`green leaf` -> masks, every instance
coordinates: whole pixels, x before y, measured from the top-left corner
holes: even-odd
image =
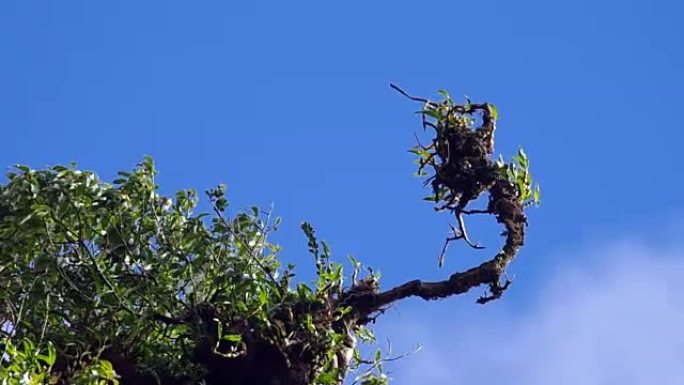
[[[20,226],[24,224],[28,221],[33,217],[33,213],[30,213],[22,219],[18,224]]]
[[[445,100],[450,101],[451,101],[451,98],[449,94],[446,90],[442,89],[440,89],[437,91]]]
[[[375,337],[372,331],[366,327],[362,326],[356,331],[356,335],[363,341],[367,343],[370,343],[375,342]]]
[[[221,339],[227,341],[236,343],[240,343],[242,340],[242,339],[241,335],[237,334],[226,334],[221,337]]]
[[[337,383],[338,381],[337,370],[331,370],[323,373],[316,377],[316,384],[332,385]]]
[[[493,104],[489,103],[487,103],[487,107],[490,115],[493,120],[498,120],[498,112],[496,108]]]
[[[15,167],[14,168],[18,169],[24,172],[25,173],[27,173],[31,171],[30,167],[29,167],[25,165],[17,164],[13,166]]]
[[[502,155],[499,155],[499,157],[496,161],[496,164],[498,168],[501,168],[505,167],[505,162]]]
[[[519,147],[518,150],[518,156],[523,159],[527,159],[527,157],[522,147]]]
[[[433,118],[437,120],[441,119],[442,117],[441,113],[438,111],[430,108],[426,108],[421,111],[422,113],[423,114]]]
[[[409,150],[409,152],[410,152],[417,155],[422,158],[425,159],[429,158],[431,155],[432,154],[428,151],[424,149],[419,147],[416,147]]]
[[[529,161],[522,147],[521,146],[518,150],[518,155],[514,157],[521,167],[525,169],[529,168]]]
[[[54,364],[56,360],[56,350],[54,345],[52,342],[48,342],[47,346],[48,351],[47,362],[49,366],[55,365]]]

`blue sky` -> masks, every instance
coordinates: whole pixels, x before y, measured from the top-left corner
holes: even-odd
[[[604,254],[594,252],[627,237],[645,250],[633,266],[647,265],[651,259],[677,259],[678,252],[660,253],[663,244],[677,244],[684,206],[678,194],[684,185],[676,170],[683,136],[678,116],[684,91],[683,7],[676,1],[655,1],[315,2],[51,2],[47,3],[7,2],[0,5],[0,103],[1,167],[21,162],[35,167],[72,161],[107,178],[136,164],[145,153],[153,156],[161,172],[159,182],[164,193],[191,186],[203,190],[225,181],[235,207],[273,204],[284,225],[274,239],[284,246],[283,258],[305,266],[309,260],[299,222],[309,220],[342,260],[349,253],[380,270],[386,287],[417,277],[436,280],[485,258],[499,245],[498,231],[488,220],[471,224],[471,237],[490,246],[483,254],[454,246],[444,269],[437,269],[436,257],[447,229],[446,218],[436,216],[424,201],[420,180],[413,177],[412,156],[406,152],[420,128],[414,105],[388,88],[394,81],[412,93],[433,97],[438,88],[497,105],[501,118],[497,129],[497,152],[509,156],[522,144],[531,158],[534,176],[542,184],[543,206],[530,212],[529,240],[511,269],[517,280],[504,299],[481,309],[472,302],[476,295],[428,304],[411,300],[399,305],[378,329],[389,336],[400,324],[453,317],[455,324],[440,324],[447,336],[459,331],[458,319],[476,320],[502,312],[522,322],[546,314],[539,293],[552,284],[549,271],[562,276],[563,266],[602,270]],[[428,336],[423,354],[431,355]],[[593,285],[590,278],[576,285]]]

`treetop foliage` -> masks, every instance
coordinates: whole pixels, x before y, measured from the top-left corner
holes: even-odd
[[[418,157],[418,174],[426,176],[436,210],[452,213],[457,224],[439,256],[441,266],[449,242],[460,239],[479,249],[467,236],[464,215],[491,214],[504,226],[505,244],[492,259],[440,282],[412,281],[381,292],[378,275],[371,270],[360,278],[362,263],[350,257],[351,269],[346,274],[342,264],[333,261],[329,244],[319,241],[311,224],[301,224],[316,268],[316,280],[310,283],[294,281],[294,265],[284,265],[278,257],[279,246],[270,242],[267,236],[278,228],[279,220],[258,207],[232,212],[223,184],[204,192],[212,212],[198,212],[199,194],[194,190],[181,190],[173,196],[161,196],[155,183],[156,167],[148,156],[130,172],[122,172],[110,183],[103,182],[92,172],[62,165],[36,170],[22,165],[14,166],[0,190],[0,384],[293,384],[340,384],[351,371],[356,371],[356,382],[364,385],[387,384],[381,350],[367,358],[362,357],[357,342],[375,343],[369,326],[390,304],[412,295],[431,300],[462,293],[482,284],[488,285],[491,294],[478,300],[482,304],[501,296],[511,282],[500,282],[506,268],[524,242],[525,206],[539,202],[539,189],[532,184],[527,156],[521,148],[511,163],[491,160],[497,112],[492,104],[455,104],[445,91],[440,102],[413,97],[392,86],[411,99],[422,102],[423,127],[435,130],[431,144],[411,149]],[[487,209],[469,210],[466,206],[485,192],[490,195]]]

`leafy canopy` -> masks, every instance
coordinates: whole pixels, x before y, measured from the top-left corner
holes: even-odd
[[[329,305],[344,289],[342,266],[331,262],[329,245],[317,242],[312,226],[302,225],[317,266],[318,280],[313,286],[300,282],[292,287],[293,265],[282,269],[276,256],[280,247],[269,242],[266,235],[277,227],[278,221],[256,207],[228,218],[228,205],[223,184],[207,192],[214,214],[195,213],[199,198],[194,190],[181,190],[172,197],[161,196],[157,191],[153,161],[148,157],[132,172],[121,172],[112,184],[101,182],[94,173],[60,166],[37,171],[21,165],[7,175],[8,182],[0,187],[0,320],[6,364],[0,365],[0,377],[8,384],[17,384],[26,379],[39,384],[52,369],[63,383],[117,383],[110,361],[119,356],[136,358],[135,365],[159,378],[183,376],[200,380],[206,369],[197,363],[197,349],[209,338],[212,352],[229,358],[245,355],[241,341],[247,324],[262,338],[278,346],[296,346],[322,357],[316,373],[324,384],[337,375],[331,363],[344,337],[330,326],[345,314],[345,309],[332,309],[326,318],[311,309]],[[368,330],[356,329],[367,340],[373,340]],[[354,260],[354,281],[361,264]],[[243,326],[232,321],[245,320]]]

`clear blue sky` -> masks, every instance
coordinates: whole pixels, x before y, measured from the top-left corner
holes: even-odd
[[[620,234],[641,233],[658,240],[667,224],[684,215],[683,182],[678,169],[682,139],[680,113],[684,92],[683,6],[677,1],[539,1],[251,2],[4,2],[0,7],[0,166],[22,163],[36,167],[73,161],[108,178],[135,165],[145,153],[153,156],[161,172],[159,182],[164,193],[193,186],[201,191],[219,182],[227,182],[232,200],[238,207],[275,204],[276,213],[285,219],[276,239],[285,247],[284,259],[308,263],[299,222],[311,221],[320,235],[328,240],[341,260],[348,252],[379,269],[387,286],[417,277],[437,279],[489,255],[454,246],[444,271],[437,268],[436,257],[447,229],[446,218],[438,217],[424,201],[420,180],[413,177],[412,155],[405,151],[414,144],[413,134],[419,130],[416,106],[388,88],[393,81],[415,94],[435,97],[435,89],[446,88],[455,96],[496,103],[501,117],[497,132],[497,151],[509,157],[519,144],[525,147],[543,191],[543,207],[531,211],[528,243],[511,269],[517,281],[499,306],[524,307],[542,273],[560,262],[551,256]],[[400,308],[404,311],[426,312],[455,306],[482,312],[471,300],[456,299],[429,306],[413,300]],[[496,250],[499,239],[492,224],[473,223],[470,236]]]

